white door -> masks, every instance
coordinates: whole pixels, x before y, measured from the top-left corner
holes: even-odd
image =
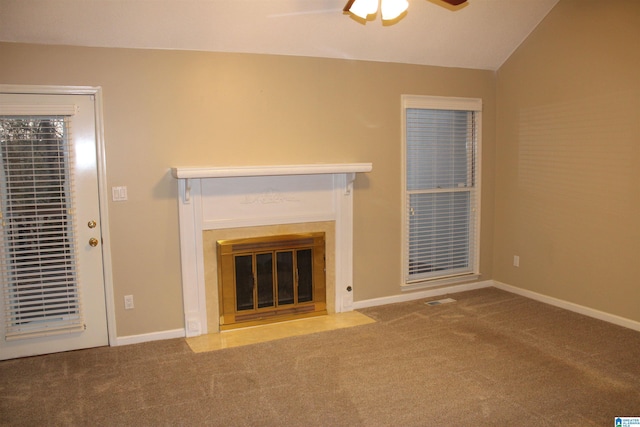
[[[0,203],[2,215],[0,229],[0,360],[5,359],[107,345],[108,341],[98,184],[95,103],[94,95],[58,94],[50,95],[1,93],[0,98]]]

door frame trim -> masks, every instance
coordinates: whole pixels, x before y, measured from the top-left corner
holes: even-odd
[[[106,167],[106,154],[104,138],[102,91],[101,86],[69,86],[47,85],[22,85],[0,84],[0,93],[13,94],[65,95],[94,95],[97,167],[99,206],[101,226],[103,269],[103,274],[109,346],[117,346],[116,324],[110,240],[108,208],[108,199]]]

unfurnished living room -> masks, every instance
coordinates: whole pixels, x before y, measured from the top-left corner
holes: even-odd
[[[428,426],[451,425],[531,425],[620,426],[640,423],[640,284],[635,268],[640,257],[640,0],[0,0],[0,425]]]

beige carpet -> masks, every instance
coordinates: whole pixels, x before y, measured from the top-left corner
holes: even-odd
[[[0,425],[104,425],[113,426],[204,425],[227,426],[558,426],[611,426],[615,416],[640,416],[640,333],[490,288],[451,295],[457,302],[432,307],[416,301],[360,310],[375,323],[208,352],[194,353],[183,339],[109,348],[101,348],[0,362]]]

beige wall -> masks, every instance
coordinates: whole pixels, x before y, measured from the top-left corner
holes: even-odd
[[[401,168],[400,94],[417,94],[482,98],[484,102],[483,129],[483,177],[481,270],[484,278],[490,278],[492,265],[494,144],[495,138],[495,76],[494,72],[343,60],[238,54],[64,47],[0,43],[0,84],[90,85],[103,87],[108,186],[128,185],[128,201],[109,204],[117,330],[118,337],[183,328],[177,208],[177,183],[168,173],[170,166],[245,165],[327,162],[373,162],[373,172],[356,178],[354,198],[354,297],[355,301],[400,294]],[[124,311],[122,301],[125,294],[135,295],[135,309]]]
[[[494,280],[631,319],[640,321],[640,290],[637,268],[640,257],[640,49],[640,2],[633,0],[561,0],[532,34],[499,70],[497,82],[497,133]],[[513,255],[520,255],[520,268],[512,267]]]

